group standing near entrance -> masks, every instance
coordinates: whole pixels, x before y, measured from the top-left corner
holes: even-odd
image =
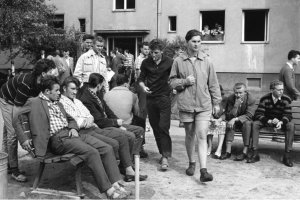
[[[172,132],[170,132],[171,112],[171,96],[176,95],[176,105],[179,112],[179,118],[185,128],[185,146],[187,154],[187,166],[185,173],[189,176],[193,176],[197,167],[196,156],[199,160],[200,182],[213,181],[214,177],[207,164],[208,155],[221,160],[229,159],[232,155],[231,149],[236,131],[242,131],[243,149],[233,160],[238,161],[246,160],[250,164],[260,161],[259,150],[259,130],[264,127],[271,127],[285,132],[285,149],[283,157],[283,164],[289,167],[293,166],[291,154],[295,130],[292,120],[291,102],[300,99],[300,92],[296,89],[295,68],[300,60],[300,51],[291,50],[288,54],[288,60],[281,70],[278,80],[271,81],[269,93],[260,98],[258,105],[245,83],[240,82],[233,84],[233,94],[226,96],[219,82],[212,58],[200,48],[204,33],[194,29],[187,32],[185,38],[186,46],[173,58],[164,54],[165,44],[161,39],[154,39],[149,42],[143,42],[140,46],[140,53],[136,59],[128,49],[117,48],[106,52],[104,46],[105,41],[101,36],[84,35],[80,56],[75,64],[67,49],[63,50],[64,57],[60,57],[58,52],[53,56],[45,56],[37,62],[33,71],[10,78],[0,89],[0,106],[5,125],[4,129],[3,150],[8,153],[8,170],[14,180],[22,182],[28,181],[26,175],[18,166],[17,145],[18,140],[25,150],[32,151],[34,146],[36,156],[43,158],[50,151],[55,154],[73,153],[79,156],[92,171],[99,191],[105,193],[109,199],[123,199],[130,196],[131,191],[120,182],[122,178],[127,182],[134,181],[133,156],[138,155],[142,158],[151,159],[145,150],[146,119],[148,118],[153,132],[160,158],[158,165],[161,172],[169,170],[172,157]],[[24,135],[21,116],[26,116],[29,121],[32,136]],[[212,135],[219,135],[217,151],[212,152]],[[145,182],[149,176],[141,174],[138,179]]]

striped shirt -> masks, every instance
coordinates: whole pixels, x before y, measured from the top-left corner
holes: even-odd
[[[50,134],[51,136],[56,134],[57,133],[61,130],[68,127],[68,122],[67,120],[60,109],[58,105],[58,101],[53,102],[48,99],[50,98],[46,97],[43,93],[40,93],[39,97],[47,102],[47,104],[49,109],[50,121]]]
[[[15,76],[16,77],[11,78],[4,84],[2,86],[0,90],[0,98],[1,98],[5,99],[8,103],[13,104],[17,106],[23,106],[26,102],[28,98],[38,96],[39,92],[39,90],[36,83],[36,80],[33,75],[32,72],[31,73],[27,73]]]
[[[134,56],[132,54],[128,54],[128,56],[125,56],[124,66],[127,67],[131,67],[129,68],[133,67],[134,61]]]
[[[136,57],[135,64],[135,68],[136,70],[140,70],[142,62],[144,62],[142,61],[148,57],[143,54],[141,52],[137,58]]]
[[[288,96],[284,95],[283,94],[280,100],[278,99],[276,103],[274,103],[274,101],[272,97],[272,93],[270,93],[263,96],[260,100],[260,102],[254,116],[254,120],[258,120],[265,124],[266,124],[268,120],[276,118],[281,121],[285,124],[286,124],[292,120],[291,104],[291,100]]]

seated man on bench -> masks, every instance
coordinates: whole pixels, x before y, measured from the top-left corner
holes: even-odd
[[[110,199],[122,199],[126,198],[130,195],[130,191],[125,190],[118,182],[121,178],[112,147],[109,145],[88,134],[78,134],[78,127],[76,121],[70,116],[66,112],[60,102],[58,102],[60,94],[60,88],[58,80],[52,76],[48,76],[41,81],[41,92],[38,97],[28,99],[26,103],[15,116],[13,122],[19,140],[25,150],[32,151],[31,142],[27,136],[23,132],[22,123],[19,117],[20,115],[27,114],[29,119],[29,123],[32,135],[36,156],[43,158],[46,154],[48,148],[52,153],[60,155],[71,153],[75,154],[83,160],[92,171],[98,188],[101,192],[105,192]]]
[[[290,154],[292,147],[295,129],[294,127],[294,123],[291,122],[292,118],[291,105],[291,99],[287,96],[283,94],[284,88],[283,82],[279,81],[280,80],[276,80],[271,82],[270,87],[271,92],[263,96],[260,100],[260,102],[254,116],[254,121],[252,126],[253,148],[253,156],[248,159],[247,163],[253,163],[259,161],[260,159],[258,152],[259,132],[261,128],[266,127],[274,127],[274,131],[281,129],[285,132],[285,152],[283,162],[286,166],[290,167],[294,166],[290,158]]]
[[[236,130],[242,130],[242,135],[244,144],[244,148],[242,153],[235,158],[235,161],[241,161],[247,158],[248,149],[250,142],[251,127],[252,119],[255,109],[255,100],[252,96],[247,90],[245,83],[236,83],[233,89],[235,94],[230,95],[227,99],[227,104],[225,107],[225,111],[222,117],[227,121],[226,134],[226,153],[219,158],[222,160],[227,159],[231,157],[231,148],[234,137]]]

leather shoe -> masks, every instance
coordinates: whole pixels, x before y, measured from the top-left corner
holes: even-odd
[[[220,159],[222,157],[214,154],[213,155],[212,153],[212,158],[215,159]]]
[[[220,160],[224,160],[230,158],[231,157],[231,153],[226,152],[225,154],[221,155]]]
[[[253,155],[252,157],[248,158],[247,163],[254,163],[260,161],[260,157],[257,153],[257,155]]]
[[[236,161],[242,161],[246,159],[247,158],[247,154],[243,153],[239,155],[233,160]]]
[[[135,181],[135,176],[133,175],[125,175],[124,180],[126,182],[130,182]],[[147,179],[149,177],[146,175],[139,175],[139,181],[143,181]]]
[[[283,164],[289,167],[293,167],[293,163],[290,158],[286,157],[283,157]]]
[[[189,162],[189,166],[186,170],[186,174],[189,176],[193,176],[195,171],[196,162]]]

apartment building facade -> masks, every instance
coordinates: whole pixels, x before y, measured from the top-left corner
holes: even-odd
[[[134,55],[138,55],[138,44],[143,41],[149,41],[154,38],[166,38],[171,41],[177,36],[184,37],[187,31],[191,29],[203,30],[206,25],[213,29],[216,24],[222,27],[224,33],[221,39],[209,39],[202,42],[203,49],[212,57],[220,82],[228,89],[237,81],[248,83],[250,90],[267,91],[270,80],[277,78],[280,68],[286,61],[288,51],[292,49],[300,49],[300,5],[300,0],[249,0],[245,1],[235,0],[121,0],[49,0],[48,4],[54,4],[57,8],[57,20],[64,28],[73,26],[83,32],[101,35],[106,39],[106,45],[108,50],[118,47],[129,49]]]

